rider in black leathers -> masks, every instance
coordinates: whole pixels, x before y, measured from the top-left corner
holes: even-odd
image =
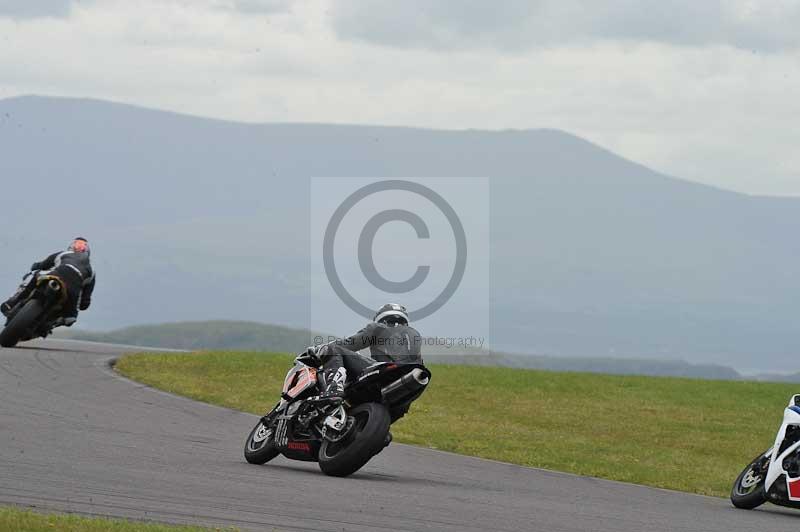
[[[348,377],[353,378],[361,374],[366,367],[376,362],[422,362],[421,347],[421,338],[419,332],[409,326],[408,312],[404,306],[397,304],[388,304],[381,307],[375,315],[374,320],[357,333],[347,338],[338,340],[319,346],[309,348],[320,360],[323,365],[322,379],[324,390],[320,397],[334,400],[341,397],[344,391],[344,385]],[[401,417],[408,409],[407,404],[396,412],[391,413],[393,418]],[[369,346],[371,358],[356,353]]]
[[[74,239],[66,251],[53,253],[42,261],[34,263],[31,267],[31,271],[42,271],[49,270],[48,274],[58,277],[63,281],[67,290],[67,301],[62,312],[62,316],[52,326],[72,326],[76,321],[79,311],[87,310],[91,304],[92,295],[95,285],[95,275],[90,263],[90,251],[88,242],[85,238],[79,237]],[[32,278],[30,282],[24,283],[14,295],[0,306],[0,312],[6,316],[15,306],[27,296],[33,287]]]

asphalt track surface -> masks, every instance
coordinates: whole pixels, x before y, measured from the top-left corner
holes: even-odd
[[[727,500],[692,495],[515,466],[393,443],[350,479],[324,477],[315,464],[277,459],[263,466],[248,465],[242,458],[242,442],[258,417],[181,398],[140,385],[114,374],[109,361],[131,348],[67,341],[34,342],[17,349],[0,349],[0,504],[14,504],[38,509],[212,526],[227,525],[256,530],[370,531],[408,530],[479,531],[718,531],[797,531],[800,526],[800,513],[767,506],[752,512],[733,509]]]

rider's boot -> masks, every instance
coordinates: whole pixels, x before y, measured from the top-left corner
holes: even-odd
[[[64,310],[63,317],[63,321],[59,324],[62,326],[70,327],[76,322],[78,315],[78,311],[77,302],[76,302]]]
[[[51,325],[52,328],[60,327],[62,326],[71,327],[76,321],[76,317],[60,317],[55,319]]]
[[[323,378],[326,385],[324,391],[320,394],[319,399],[338,400],[342,400],[344,393],[344,386],[347,376],[347,370],[343,367],[334,368],[326,369],[323,374]]]

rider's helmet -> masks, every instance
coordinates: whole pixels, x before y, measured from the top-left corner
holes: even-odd
[[[375,322],[392,326],[401,325],[408,325],[409,321],[408,310],[402,305],[394,303],[390,303],[382,306],[377,312],[374,318]]]
[[[68,248],[68,251],[81,253],[85,253],[90,254],[90,250],[88,242],[85,238],[80,237],[76,237],[71,243]]]

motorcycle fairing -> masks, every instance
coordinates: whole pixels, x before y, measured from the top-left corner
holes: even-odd
[[[305,365],[298,362],[288,373],[285,379],[282,391],[282,397],[287,400],[292,400],[298,397],[304,392],[317,384],[317,369]]]
[[[800,441],[795,442],[782,450],[782,445],[786,437],[787,431],[790,427],[800,427],[800,408],[797,404],[800,400],[800,393],[790,399],[789,404],[785,410],[782,424],[776,436],[775,443],[771,451],[770,462],[765,481],[764,488],[771,498],[784,497],[790,501],[800,503],[800,477],[792,478],[784,467],[784,460],[797,452],[800,447]],[[776,481],[781,477],[785,477],[785,492],[776,485]]]
[[[303,461],[318,461],[319,450],[321,444],[318,440],[299,437],[295,432],[295,426],[297,422],[297,408],[291,408],[298,403],[294,403],[287,408],[285,413],[279,416],[274,439],[276,448],[286,457],[291,459]]]
[[[800,478],[789,478],[787,475],[786,479],[788,499],[792,501],[800,502]]]

